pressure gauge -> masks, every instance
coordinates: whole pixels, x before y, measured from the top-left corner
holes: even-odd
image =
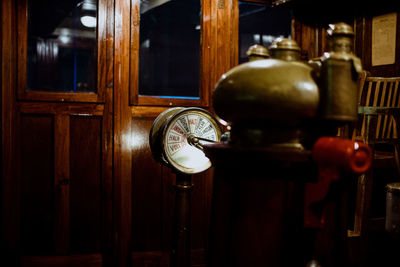
[[[219,125],[215,118],[206,110],[199,108],[187,108],[177,107],[166,110],[155,119],[151,128],[149,137],[151,150],[155,159],[182,173],[191,174],[198,173],[206,170],[211,166],[211,162],[205,155],[202,148],[203,144],[215,142],[219,142],[221,137],[221,130]]]

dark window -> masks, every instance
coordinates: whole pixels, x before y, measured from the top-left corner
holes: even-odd
[[[97,0],[29,0],[28,20],[28,89],[38,91],[83,92],[96,92],[97,64]]]
[[[200,26],[201,8],[199,0],[141,0],[140,5],[140,36],[139,73],[139,95],[154,96],[193,98],[199,98],[200,54]]]
[[[244,2],[239,2],[239,63],[247,62],[248,60],[246,53],[249,47],[255,44],[260,44],[267,48],[268,48],[273,41],[274,40],[279,37],[291,38],[291,29],[292,13],[290,9],[286,7],[270,7],[260,4]]]

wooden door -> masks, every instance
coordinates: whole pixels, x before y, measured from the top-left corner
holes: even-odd
[[[221,74],[232,68],[230,42],[231,4],[213,0],[205,0],[201,2],[202,24],[200,88],[199,98],[192,100],[139,97],[137,83],[138,8],[138,1],[99,0],[97,8],[96,70],[95,87],[91,92],[81,91],[55,91],[40,87],[33,90],[28,86],[32,79],[54,82],[54,53],[50,54],[51,60],[42,60],[47,68],[36,76],[29,76],[31,63],[29,41],[30,14],[29,5],[36,2],[30,0],[6,0],[1,3],[2,25],[1,29],[2,83],[2,213],[2,258],[7,266],[104,266],[142,266],[151,262],[157,265],[168,265],[172,224],[174,190],[172,189],[175,176],[170,170],[153,160],[148,144],[148,134],[152,123],[159,113],[171,106],[200,106],[209,110],[211,90]],[[199,265],[204,263],[204,251],[207,241],[207,231],[211,197],[212,175],[212,170],[194,177],[195,188],[192,194],[192,233],[193,263]],[[53,43],[42,42],[44,49],[54,49]]]
[[[201,0],[201,26],[199,83],[200,89],[198,98],[189,99],[140,96],[138,84],[139,36],[140,29],[139,0],[99,0],[97,8],[96,71],[96,86],[92,92],[55,92],[47,89],[29,90],[28,25],[30,0],[5,0],[1,2],[2,110],[2,214],[3,260],[10,266],[147,266],[152,264],[158,266],[168,266],[172,224],[174,193],[173,187],[175,176],[168,168],[153,160],[148,143],[148,134],[153,121],[166,108],[176,106],[199,106],[212,111],[211,98],[212,90],[219,77],[237,63],[237,15],[238,6],[231,1]],[[192,261],[194,266],[204,265],[204,256],[207,243],[208,222],[211,204],[212,170],[193,176],[194,188],[192,195]],[[53,80],[51,67],[41,74],[44,80]],[[54,1],[46,1],[50,6]]]
[[[54,14],[36,12],[45,6],[36,6],[27,0],[11,1],[2,1],[2,72],[3,128],[2,143],[7,144],[3,148],[3,164],[8,167],[3,169],[3,220],[4,260],[7,266],[102,266],[112,263],[113,232],[112,217],[112,163],[113,125],[112,121],[113,93],[113,1],[101,0],[97,2],[97,29],[94,35],[94,58],[93,62],[95,75],[91,87],[80,92],[77,83],[81,74],[74,72],[72,79],[66,79],[75,88],[67,92],[59,89],[59,84],[50,89],[46,85],[54,85],[53,80],[61,79],[55,68],[64,68],[69,64],[66,55],[70,51],[81,52],[72,47],[76,44],[84,47],[90,41],[77,36],[73,44],[50,37],[37,41],[35,52],[30,51],[28,32],[34,30],[33,15],[39,22],[42,16],[47,20],[48,26],[58,19],[59,10],[54,9]],[[57,21],[65,31],[67,21]],[[42,66],[31,69],[32,61]],[[52,6],[54,2],[47,2],[48,8]],[[56,35],[58,25],[52,34]],[[62,62],[62,48],[65,57]],[[34,86],[32,80],[38,80]]]
[[[132,266],[169,266],[169,260],[172,237],[172,224],[174,212],[175,180],[175,175],[171,170],[153,159],[149,145],[149,133],[153,122],[159,114],[170,107],[183,106],[197,106],[212,111],[211,96],[213,87],[222,74],[234,66],[232,54],[232,43],[231,22],[233,9],[231,1],[200,0],[201,16],[199,28],[201,32],[200,47],[199,94],[197,98],[154,96],[143,95],[141,92],[139,72],[141,57],[140,45],[143,40],[139,35],[141,31],[141,23],[146,23],[145,18],[141,18],[140,7],[140,1],[131,1],[130,10],[131,10],[130,55],[129,61],[130,71],[129,89],[124,95],[129,96],[128,110],[131,126],[130,130],[131,136],[132,199],[131,197],[132,212],[131,231],[132,249],[130,255],[132,262]],[[194,186],[191,195],[191,250],[192,266],[205,266],[205,251],[208,239],[208,227],[211,204],[213,170],[211,169],[205,172],[194,175],[192,179]],[[157,33],[153,39],[150,38],[150,43],[157,42]],[[156,79],[162,79],[159,75]],[[179,52],[174,56],[178,57]]]

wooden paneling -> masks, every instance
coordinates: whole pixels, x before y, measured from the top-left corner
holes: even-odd
[[[114,133],[113,168],[113,224],[114,248],[115,266],[128,266],[131,239],[132,201],[132,162],[131,139],[131,111],[129,107],[129,97],[130,75],[129,68],[130,28],[126,25],[130,25],[130,11],[131,6],[129,0],[115,1],[115,24],[114,69],[114,96],[113,100],[114,110],[114,120],[113,129]]]
[[[78,114],[83,115],[102,115],[104,111],[104,105],[96,104],[87,104],[65,103],[50,103],[28,102],[18,102],[17,105],[18,110],[23,113],[47,114],[70,115]]]
[[[98,254],[92,254],[90,255],[78,255],[64,256],[42,257],[23,257],[21,260],[21,267],[72,267],[70,266],[79,267],[102,267],[102,255]]]
[[[169,267],[169,254],[165,252],[159,251],[154,251],[150,252],[133,252],[131,258],[132,256],[132,266],[139,267]]]
[[[15,90],[14,92],[16,74],[14,70],[16,69],[16,63],[14,60],[16,53],[13,42],[16,32],[13,27],[15,26],[15,10],[12,0],[6,0],[1,2],[1,20],[2,24],[1,37],[1,59],[1,84],[2,88],[1,97],[2,118],[1,123],[2,143],[2,157],[1,161],[2,173],[2,184],[1,188],[2,192],[1,210],[3,216],[1,233],[4,244],[7,244],[2,252],[3,258],[5,263],[10,265],[15,264],[15,258],[16,251],[19,246],[19,210],[15,208],[19,206],[18,186],[18,180],[16,179],[17,163],[15,156],[15,147],[19,139],[16,134],[15,123],[16,118],[15,105]]]
[[[209,63],[212,62],[214,58],[213,55],[213,48],[215,45],[215,39],[212,38],[213,34],[213,22],[215,19],[215,14],[211,12],[213,12],[213,8],[212,6],[213,0],[202,0],[201,11],[202,15],[201,20],[202,29],[201,38],[202,47],[201,45],[201,54],[202,60],[200,82],[201,84],[200,89],[202,93],[201,96],[208,107],[212,106],[211,105],[211,98],[213,86],[212,81],[213,65]]]
[[[139,41],[140,37],[139,38],[140,26],[140,1],[131,0],[131,24],[130,47],[130,104],[138,104],[139,102],[139,53],[140,45]]]
[[[110,177],[102,179],[102,162],[110,156],[102,152],[104,146],[102,135],[107,132],[102,129],[103,122],[100,116],[77,116],[61,115],[56,116],[41,114],[36,115],[22,114],[20,122],[20,133],[21,143],[20,147],[21,191],[21,240],[25,255],[66,255],[70,253],[85,253],[102,252],[102,242],[106,241],[110,242],[111,240],[102,236],[102,230],[111,231],[110,217],[104,217],[105,214],[110,214],[111,187],[104,187],[111,184]],[[107,174],[107,168],[103,168]],[[105,246],[111,246],[106,242]]]
[[[239,44],[231,44],[232,38],[232,19],[231,21],[232,13],[232,9],[233,1],[225,0],[212,0],[213,5],[215,5],[217,9],[216,12],[217,20],[213,23],[216,23],[216,46],[215,57],[216,61],[212,63],[214,63],[216,67],[213,71],[215,74],[215,79],[213,85],[213,87],[220,77],[223,74],[233,67],[231,60],[231,52],[232,46],[235,46]]]
[[[295,19],[293,25],[293,39],[297,42],[301,49],[301,60],[308,60],[312,58],[321,56],[321,54],[318,50],[318,33],[320,32],[318,28],[313,26],[303,24]]]
[[[356,56],[360,57],[362,64],[362,65],[364,69],[367,65],[366,66],[366,61],[370,61],[365,57],[367,56],[365,53],[367,44],[365,40],[366,36],[365,37],[366,33],[365,31],[367,22],[365,17],[355,18],[355,43],[354,52]]]
[[[112,89],[107,89],[105,96],[106,103],[102,119],[102,131],[101,135],[102,139],[102,148],[101,152],[102,160],[101,164],[102,168],[101,170],[102,196],[102,214],[101,212],[102,220],[102,244],[103,260],[105,264],[110,264],[114,262],[113,255],[113,204],[113,107],[111,104],[113,101],[113,93]]]
[[[205,172],[194,175],[192,181],[194,185],[193,190],[191,194],[191,226],[193,230],[191,237],[191,246],[193,250],[197,249],[203,249],[207,247],[208,239],[209,222],[210,218],[211,210],[212,193],[213,177],[213,167]]]
[[[54,222],[55,218],[54,201],[54,144],[53,127],[54,121],[52,116],[45,116],[25,115],[21,117],[20,140],[21,155],[20,162],[21,177],[20,180],[21,189],[20,193],[21,201],[21,246],[25,255],[46,255],[54,253],[55,241]]]
[[[114,55],[114,0],[99,0],[98,63],[98,94],[90,93],[20,92],[20,99],[16,99],[18,88],[26,90],[26,43],[18,42],[18,37],[26,40],[27,0],[9,0],[1,2],[2,22],[1,37],[2,141],[2,201],[2,264],[7,266],[100,266],[117,262],[118,253],[112,254],[113,241],[118,239],[118,235],[113,235],[113,154],[114,150],[113,119],[114,112],[113,105]],[[16,9],[19,16],[25,20],[18,20]],[[85,255],[82,253],[103,253]],[[17,69],[18,64],[25,69]],[[76,252],[81,255],[69,255]]]
[[[69,152],[70,140],[69,131],[69,115],[55,115],[54,136],[54,186],[55,194],[54,203],[56,211],[55,212],[55,240],[56,238],[55,251],[56,255],[65,255],[69,252],[70,230],[70,226],[69,221],[70,221],[69,184],[70,179]]]
[[[176,178],[175,174],[174,174],[170,168],[163,166],[162,169],[162,179],[161,181],[163,201],[160,206],[161,207],[162,221],[162,234],[161,238],[162,246],[169,254],[171,247],[173,238],[172,234],[173,228],[173,222],[175,202],[175,190],[174,186]],[[195,231],[191,228],[191,235]]]
[[[163,247],[161,239],[163,222],[162,217],[162,204],[165,200],[163,194],[162,167],[153,159],[149,145],[148,135],[154,118],[149,118],[134,118],[132,123],[132,142],[133,186],[133,192],[132,211],[133,215],[132,226],[132,232],[133,242],[132,249],[136,251],[146,251],[159,250]]]
[[[101,158],[101,144],[102,122],[100,117],[78,116],[72,116],[70,123],[70,170],[71,174],[70,185],[70,199],[71,247],[70,251],[74,254],[91,253],[101,252],[101,230],[102,224],[101,211],[102,203]]]
[[[131,254],[132,262],[132,266],[137,267],[170,267],[170,258],[168,252],[158,251],[151,251],[149,252],[134,252]],[[200,249],[201,250],[191,250],[191,267],[205,267],[205,257],[204,250]]]
[[[232,10],[231,20],[232,30],[231,42],[232,46],[231,51],[231,55],[230,62],[231,60],[231,65],[234,66],[238,65],[239,57],[239,1],[235,0],[237,1],[233,1]]]

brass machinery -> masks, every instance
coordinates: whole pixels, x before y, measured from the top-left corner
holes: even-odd
[[[351,27],[345,23],[331,24],[328,33],[330,50],[321,57],[306,63],[300,61],[300,49],[294,40],[278,38],[268,50],[256,44],[248,50],[249,62],[239,65],[224,74],[215,86],[212,101],[216,116],[229,123],[231,129],[225,141],[221,141],[221,132],[215,117],[200,108],[173,108],[164,112],[154,121],[150,135],[150,145],[155,158],[173,169],[177,174],[177,203],[183,204],[174,212],[177,217],[171,261],[171,266],[190,266],[190,245],[188,227],[188,214],[191,184],[190,175],[207,169],[211,164],[215,165],[210,240],[208,248],[207,265],[212,267],[237,266],[303,266],[321,263],[324,267],[343,266],[343,248],[335,249],[344,245],[343,240],[336,237],[346,235],[340,221],[329,216],[332,212],[330,203],[334,203],[335,212],[344,208],[337,197],[332,197],[332,191],[343,191],[343,184],[370,168],[371,152],[367,145],[336,137],[338,127],[347,125],[357,120],[357,78],[362,68],[360,61],[352,52],[353,33]],[[324,238],[332,239],[333,252],[329,247],[316,247],[321,230],[326,224],[337,229]],[[199,120],[193,120],[196,116],[203,118],[210,131],[203,135],[203,130],[195,131]],[[191,119],[196,125],[189,126]]]
[[[319,263],[323,266],[346,266],[346,228],[343,224],[346,218],[331,215],[345,214],[346,206],[340,201],[347,184],[369,168],[371,163],[371,151],[367,145],[338,137],[338,128],[351,124],[357,119],[358,76],[362,69],[360,61],[352,52],[353,34],[352,28],[344,23],[331,24],[328,31],[329,51],[319,58],[304,62],[300,62],[300,49],[294,40],[279,38],[269,48],[270,58],[255,58],[232,69],[223,75],[216,85],[213,94],[213,106],[217,116],[230,123],[231,128],[229,140],[221,143],[204,145],[204,151],[215,167],[213,200],[208,261],[208,266],[305,266]]]

